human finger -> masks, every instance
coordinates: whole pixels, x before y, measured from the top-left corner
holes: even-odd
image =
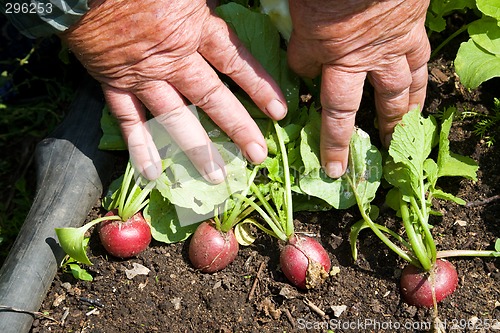
[[[154,81],[147,84],[142,84],[140,88],[135,92],[137,96],[151,112],[155,116],[154,120],[166,130],[166,133],[155,134],[160,135],[168,134],[185,154],[204,178],[213,183],[221,183],[225,178],[225,165],[223,160],[219,153],[212,143],[206,132],[193,112],[186,104],[180,93],[168,83],[164,81]]]
[[[370,81],[374,87],[375,103],[378,119],[379,131],[382,142],[385,146],[389,146],[393,130],[396,125],[408,111],[409,103],[409,96],[410,86],[412,82],[412,78],[409,66],[405,56],[399,56],[392,61],[382,65],[369,73]]]
[[[412,82],[410,86],[409,97],[409,108],[410,110],[418,106],[423,107],[426,95],[428,79],[428,73],[427,64],[430,57],[431,48],[424,26],[421,29],[417,31],[417,37],[414,37],[416,48],[407,53],[406,57],[411,70]]]
[[[310,45],[306,43],[302,39],[298,37],[292,32],[287,51],[288,64],[293,71],[300,76],[309,78],[313,78],[318,76],[321,72],[322,68],[322,64],[318,62],[311,49],[320,50],[322,46],[318,46],[317,48],[314,48]]]
[[[158,178],[162,171],[161,160],[155,145],[149,132],[145,126],[145,113],[141,102],[132,94],[103,84],[102,87],[104,95],[111,111],[118,121],[127,145],[132,163],[137,170],[150,181]]]
[[[427,86],[428,78],[428,72],[427,65],[424,65],[419,68],[411,73],[412,77],[412,82],[409,89],[409,104],[408,111],[418,107],[422,109],[425,101],[426,95]]]
[[[334,178],[338,178],[344,174],[347,166],[350,139],[354,128],[356,113],[359,107],[361,101],[364,83],[366,76],[366,72],[350,72],[345,69],[333,66],[324,66],[321,87],[322,122],[321,129],[321,140],[320,147],[322,164],[328,176]]]
[[[254,163],[258,164],[264,161],[267,156],[267,146],[261,131],[240,102],[222,82],[213,69],[199,53],[195,53],[187,57],[182,59],[183,64],[179,64],[179,68],[173,76],[169,77],[169,81],[179,92],[193,103],[202,109],[233,141],[241,150],[247,159]]]
[[[199,48],[200,54],[211,64],[222,73],[226,74],[233,80],[243,89],[262,111],[272,118],[276,120],[282,119],[286,114],[287,110],[286,105],[286,100],[283,95],[279,86],[273,78],[253,56],[223,20],[215,16],[210,16],[205,25],[204,34],[204,38]]]

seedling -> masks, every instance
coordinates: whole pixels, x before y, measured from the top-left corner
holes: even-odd
[[[301,289],[310,289],[318,286],[325,281],[329,274],[331,263],[328,255],[322,245],[312,238],[296,234],[294,230],[293,215],[292,188],[288,156],[284,138],[284,130],[277,122],[273,120],[274,130],[276,135],[278,150],[276,157],[267,159],[264,163],[270,171],[275,173],[274,177],[278,179],[281,170],[283,177],[283,184],[274,180],[260,185],[251,184],[252,191],[258,199],[262,207],[244,197],[240,197],[258,212],[271,229],[267,228],[253,220],[247,222],[255,225],[261,230],[285,243],[280,255],[280,262],[282,271],[291,283]],[[281,162],[281,169],[276,173],[276,169],[269,166],[276,166]],[[239,228],[243,227],[245,223],[239,224]],[[270,193],[266,198],[263,193]]]
[[[155,185],[155,181],[150,181],[142,188],[142,177],[138,175],[137,180],[134,180],[134,170],[130,162],[127,167],[119,188],[112,197],[112,201],[109,206],[110,211],[103,217],[94,220],[78,228],[56,228],[56,233],[62,248],[66,253],[79,262],[89,265],[92,264],[87,256],[85,249],[86,248],[85,233],[93,226],[102,223],[99,233],[102,244],[109,253],[117,257],[126,258],[134,256],[146,249],[151,240],[151,233],[150,228],[140,212],[147,204],[149,200],[148,196]]]
[[[439,215],[439,213],[432,210],[433,199],[449,200],[459,204],[466,204],[463,200],[438,188],[437,181],[439,177],[460,176],[472,180],[476,179],[477,166],[473,160],[450,152],[448,137],[455,108],[449,108],[444,114],[440,133],[433,117],[423,118],[417,108],[404,116],[402,122],[396,126],[389,149],[389,155],[383,167],[385,179],[394,187],[387,194],[386,203],[401,216],[405,232],[405,237],[373,221],[377,216],[377,209],[369,204],[371,200],[365,196],[360,185],[363,181],[362,177],[357,177],[350,171],[346,176],[350,184],[363,219],[352,227],[350,238],[354,258],[357,258],[356,241],[360,231],[368,227],[393,251],[410,263],[411,267],[404,269],[401,280],[401,289],[403,296],[408,303],[419,306],[433,306],[437,318],[437,303],[452,293],[458,284],[457,274],[453,266],[442,258],[456,256],[479,256],[490,257],[499,256],[498,247],[491,251],[437,251],[432,235],[429,220],[430,214]],[[432,149],[439,144],[437,162],[429,157]],[[354,151],[352,152],[349,168],[352,170],[356,168]],[[399,242],[401,246],[395,244],[390,237]]]

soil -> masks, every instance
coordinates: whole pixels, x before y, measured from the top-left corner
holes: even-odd
[[[95,277],[93,282],[78,281],[65,272],[58,273],[40,310],[43,316],[37,316],[31,332],[90,332],[94,333],[137,332],[324,332],[330,330],[336,332],[428,332],[434,310],[409,306],[400,298],[398,280],[405,263],[389,250],[368,230],[360,235],[358,261],[353,261],[348,240],[349,227],[361,218],[355,207],[348,210],[296,214],[296,230],[317,237],[329,252],[335,272],[317,290],[301,291],[288,284],[279,266],[279,244],[271,238],[261,235],[253,245],[241,248],[237,259],[223,271],[212,274],[202,274],[191,267],[187,254],[188,242],[167,245],[153,242],[145,252],[130,260],[118,260],[107,255],[94,234],[91,238],[89,256],[94,265],[86,269]],[[496,171],[500,160],[498,143],[490,147],[473,132],[477,118],[459,118],[454,121],[450,138],[452,151],[472,157],[480,166],[477,182],[451,178],[439,183],[440,187],[468,201],[468,206],[437,202],[434,208],[442,213],[442,217],[432,216],[433,233],[439,249],[491,249],[494,242],[500,235],[500,201],[492,200],[499,194],[500,174]],[[439,318],[448,325],[447,330],[461,332],[481,332],[500,331],[500,261],[492,259],[462,258],[449,260],[456,266],[459,276],[459,286],[455,293],[439,304]],[[493,99],[492,93],[499,80],[492,80],[479,90],[469,91],[461,86],[449,60],[442,56],[429,63],[429,85],[426,112],[431,113],[448,106],[456,106],[460,115],[462,111],[490,112]],[[368,87],[357,123],[376,138],[378,133],[373,129],[372,94]],[[378,222],[395,228],[401,224],[392,211],[383,207],[384,190],[382,188],[375,202],[383,208]],[[143,265],[149,270],[146,275],[126,276],[135,265]],[[97,208],[89,216],[89,220],[103,213]]]

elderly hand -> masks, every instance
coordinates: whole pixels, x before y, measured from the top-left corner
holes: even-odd
[[[321,143],[321,160],[327,174],[334,178],[340,177],[346,170],[349,144],[355,121],[355,116],[360,104],[364,82],[367,76],[374,88],[380,135],[383,143],[388,147],[394,127],[406,112],[415,107],[423,105],[426,93],[427,79],[427,62],[431,51],[424,25],[429,0],[351,0],[343,1],[321,0],[290,0],[290,12],[294,28],[288,48],[289,65],[300,75],[308,77],[315,77],[322,73],[321,92],[322,114]]]
[[[252,163],[261,163],[267,157],[267,147],[260,130],[237,99],[222,82],[211,65],[221,72],[228,75],[245,90],[261,110],[274,119],[279,120],[286,115],[286,102],[278,86],[250,54],[222,20],[214,15],[204,0],[142,1],[97,0],[91,3],[91,9],[84,17],[61,36],[72,51],[92,76],[100,82],[108,105],[119,122],[135,166],[149,179],[156,179],[161,173],[161,160],[150,136],[145,129],[145,106],[159,120],[205,178],[216,183],[224,179],[224,163],[216,151],[210,151],[210,139],[201,125],[187,106],[187,100],[203,109],[232,139]]]

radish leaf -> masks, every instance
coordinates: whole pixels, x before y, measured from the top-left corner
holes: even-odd
[[[382,175],[381,156],[377,149],[371,145],[369,136],[359,128],[355,130],[351,139],[350,148],[352,158],[349,163],[349,167],[344,176],[337,179],[332,179],[325,174],[320,163],[319,143],[320,139],[320,133],[319,129],[321,120],[317,112],[311,111],[309,121],[302,130],[300,151],[304,165],[304,171],[301,175],[299,182],[300,189],[307,194],[322,199],[332,206],[338,209],[346,209],[356,204],[356,199],[353,194],[352,189],[347,178],[349,177],[354,184],[359,187],[359,192],[365,196],[366,202],[370,202],[374,197],[380,183],[380,179]]]
[[[438,162],[437,160],[438,170],[438,177],[449,176],[459,176],[476,181],[477,179],[477,173],[478,167],[475,161],[468,157],[452,153],[449,148],[449,140],[448,138],[450,131],[454,113],[456,112],[456,108],[450,107],[444,112],[441,128],[439,143]]]
[[[198,224],[191,224],[183,226],[180,222],[176,212],[176,207],[173,205],[156,190],[153,190],[150,195],[149,205],[144,209],[143,214],[144,217],[151,227],[151,233],[153,238],[158,241],[166,243],[173,243],[186,240],[195,231]]]

